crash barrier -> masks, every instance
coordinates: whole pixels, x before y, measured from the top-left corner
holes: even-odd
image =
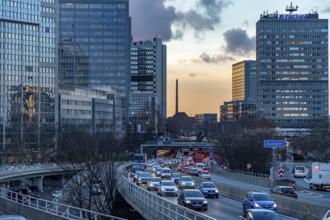
[[[208,216],[168,201],[163,198],[156,195],[137,186],[132,182],[128,180],[124,172],[120,172],[117,177],[118,179],[117,183],[117,188],[120,193],[125,200],[137,211],[146,219],[161,219],[190,220],[216,220]],[[123,171],[128,168],[127,166],[123,166]]]
[[[217,175],[232,179],[248,183],[257,185],[269,187],[273,187],[274,184],[272,180],[268,178],[268,176],[247,175],[246,173],[240,172],[233,172],[225,170],[213,168],[213,173]]]
[[[90,210],[82,209],[64,204],[58,203],[29,196],[25,195],[12,191],[6,189],[0,188],[0,200],[1,208],[7,212],[25,216],[29,219],[36,219],[59,220],[63,219],[82,220],[98,220],[102,219],[107,220],[124,220],[121,218],[96,212]]]

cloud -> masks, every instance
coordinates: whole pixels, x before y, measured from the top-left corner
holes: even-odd
[[[249,37],[246,32],[245,30],[239,28],[235,28],[225,32],[223,35],[225,40],[226,45],[225,47],[225,51],[234,55],[245,56],[243,55],[248,55],[250,52],[255,51],[256,44],[256,40],[255,37]]]
[[[189,73],[189,77],[191,77],[192,78],[197,76],[197,74],[195,73]]]
[[[215,63],[213,64],[224,63],[229,61],[233,61],[236,60],[232,57],[220,54],[212,56],[204,52],[200,55],[198,62],[199,61],[206,63]]]
[[[328,7],[324,9],[320,12],[326,13],[330,13],[330,7]]]
[[[165,41],[168,41],[172,39],[179,39],[183,37],[187,29],[192,29],[196,38],[201,38],[206,31],[213,31],[216,25],[220,23],[220,17],[224,8],[231,4],[231,0],[197,0],[196,4],[186,11],[182,11],[175,7],[175,1],[171,0],[134,0],[130,2],[130,15],[132,18],[132,34],[135,40],[144,40],[149,39],[157,35]],[[169,3],[171,4],[164,4]]]

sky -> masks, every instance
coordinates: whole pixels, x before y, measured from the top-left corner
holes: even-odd
[[[231,101],[232,95],[232,87],[231,76],[232,64],[245,60],[256,60],[255,50],[256,24],[264,10],[271,14],[276,11],[280,14],[288,14],[285,10],[286,6],[290,5],[291,1],[277,0],[161,0],[130,0],[130,15],[132,19],[132,32],[133,40],[149,40],[157,36],[162,39],[167,47],[167,117],[173,116],[175,112],[175,79],[179,80],[179,112],[185,112],[190,116],[202,113],[220,113],[219,107],[226,101]],[[316,10],[319,14],[319,18],[330,19],[330,5],[328,0],[296,0],[292,2],[293,6],[298,6],[297,14],[305,14]]]

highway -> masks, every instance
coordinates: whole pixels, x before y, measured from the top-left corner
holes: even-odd
[[[222,197],[220,196],[218,199],[214,198],[207,198],[208,202],[208,210],[206,211],[199,211],[202,213],[216,219],[237,220],[241,216],[243,215],[242,210],[242,202],[239,202],[228,198]],[[224,179],[227,179],[224,181],[228,182],[233,181],[233,180],[221,177],[216,175],[212,175],[211,177],[213,182],[223,182]],[[177,197],[167,196],[163,197],[163,198],[176,204],[177,204]],[[294,220],[295,218],[290,217],[281,215],[282,219],[285,220]],[[241,183],[243,182],[236,181],[240,186],[244,185],[244,188],[246,183]],[[145,186],[140,186],[145,190],[147,190]],[[153,191],[151,192],[157,195],[157,191]],[[128,174],[129,178],[130,174]]]

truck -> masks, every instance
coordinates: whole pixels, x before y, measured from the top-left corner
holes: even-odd
[[[133,162],[142,163],[146,163],[147,161],[147,155],[143,153],[135,153],[133,157]]]
[[[318,190],[330,189],[330,163],[313,162],[312,165],[312,177],[309,182],[310,186],[310,189],[314,189],[314,188]]]
[[[131,177],[133,177],[137,171],[145,171],[145,164],[143,163],[136,162],[132,162],[130,165],[130,171]]]

